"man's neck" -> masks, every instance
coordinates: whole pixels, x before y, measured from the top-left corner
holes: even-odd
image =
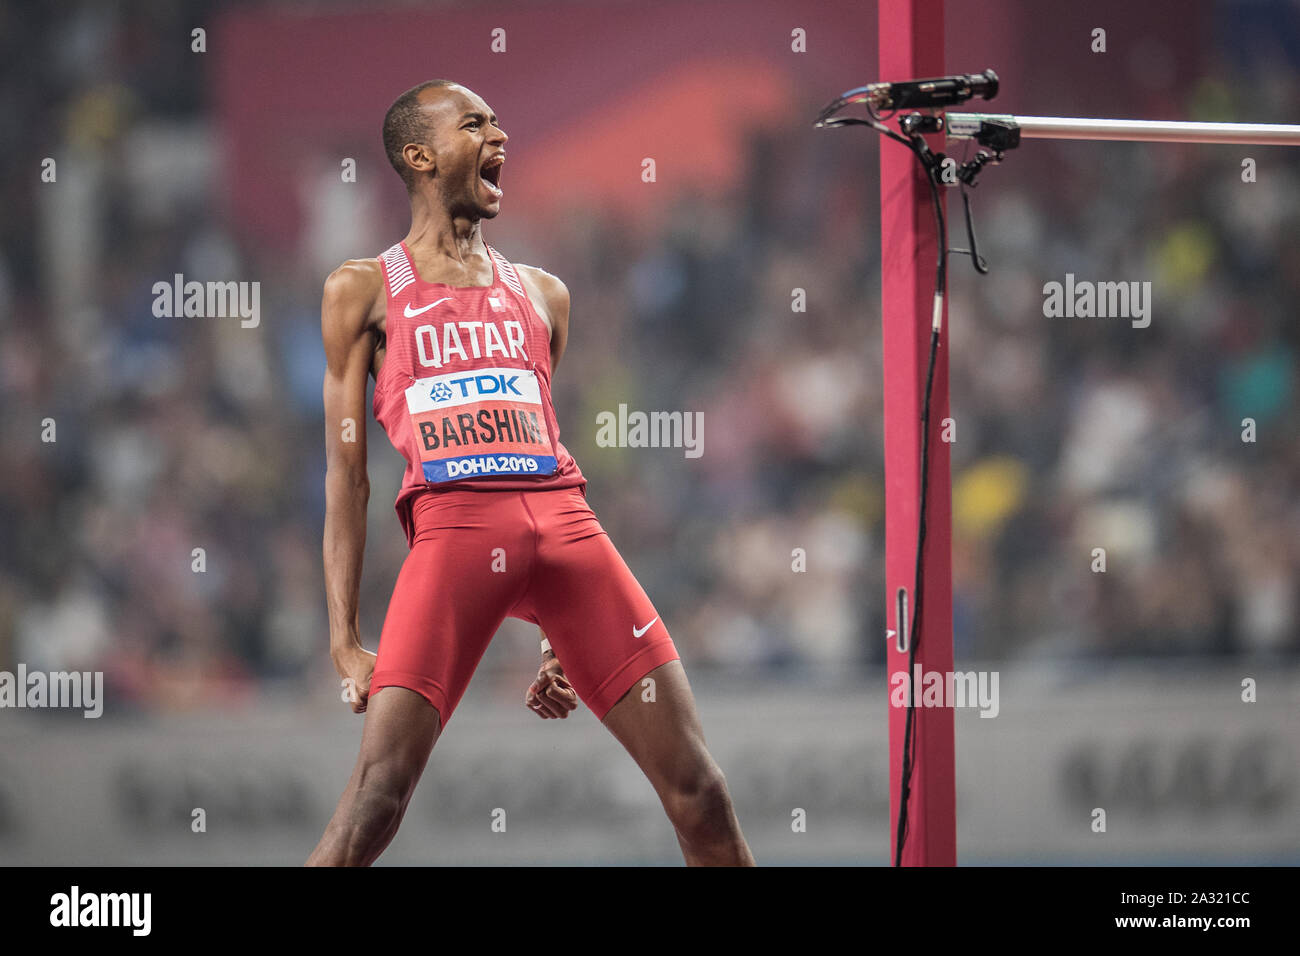
[[[450,213],[437,197],[429,196],[413,197],[411,212],[412,223],[405,241],[413,253],[417,250],[431,257],[445,257],[463,265],[469,255],[483,254],[484,248],[479,219]]]

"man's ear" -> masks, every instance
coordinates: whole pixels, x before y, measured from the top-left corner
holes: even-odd
[[[424,144],[409,143],[404,146],[402,153],[404,159],[410,167],[419,172],[424,173],[432,172],[436,167],[434,156],[432,149]]]

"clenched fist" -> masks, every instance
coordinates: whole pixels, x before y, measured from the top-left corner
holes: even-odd
[[[537,677],[528,688],[525,698],[525,705],[543,719],[566,718],[569,712],[576,709],[578,701],[576,692],[568,681],[558,660],[554,655],[548,652],[538,672]]]

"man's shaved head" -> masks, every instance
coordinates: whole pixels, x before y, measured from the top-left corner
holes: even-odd
[[[424,82],[405,91],[393,102],[386,114],[383,126],[383,139],[385,151],[390,163],[405,183],[408,193],[414,190],[414,172],[403,159],[402,151],[406,144],[420,141],[427,131],[426,119],[421,112],[420,94],[427,89],[459,86],[451,80],[436,79]]]

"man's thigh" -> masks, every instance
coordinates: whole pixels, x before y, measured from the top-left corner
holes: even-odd
[[[434,500],[434,506],[420,509],[414,544],[398,576],[382,630],[371,690],[372,699],[383,687],[401,686],[421,694],[438,712],[445,729],[492,637],[526,585],[534,549],[532,526],[520,508],[517,516],[508,506],[518,495],[469,493]]]
[[[610,708],[652,669],[679,658],[665,622],[577,490],[529,498],[541,530],[537,559],[528,592],[515,614],[540,625],[576,691],[598,719],[604,719]]]

